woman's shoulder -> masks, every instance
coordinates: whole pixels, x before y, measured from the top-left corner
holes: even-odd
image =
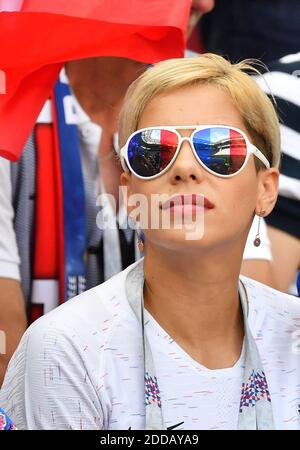
[[[104,390],[100,390],[100,380],[106,380],[107,366],[113,357],[115,349],[124,354],[128,350],[134,354],[139,350],[137,335],[139,331],[135,317],[129,306],[125,293],[125,280],[130,267],[106,282],[78,296],[38,319],[28,328],[10,362],[0,394],[0,403],[10,415],[19,429],[39,429],[40,418],[33,418],[31,414],[27,414],[28,402],[34,410],[42,402],[45,410],[42,419],[46,421],[43,426],[50,428],[54,426],[51,420],[52,409],[56,408],[58,416],[65,420],[62,429],[72,420],[63,416],[67,409],[64,405],[66,397],[76,412],[74,418],[78,412],[78,404],[85,405],[89,415],[83,420],[90,420],[88,427],[95,428],[94,417],[95,406],[99,403],[99,396],[103,395]],[[24,403],[24,391],[30,400]]]
[[[257,281],[244,276],[240,276],[240,280],[246,289],[250,309],[263,312],[270,316],[274,319],[279,321],[283,321],[288,324],[297,328],[300,328],[300,298],[277,290]]]
[[[61,305],[37,320],[29,327],[25,334],[29,337],[35,337],[34,342],[40,342],[39,338],[47,336],[53,336],[53,340],[58,335],[60,340],[71,342],[74,346],[74,335],[80,340],[90,340],[92,335],[101,342],[106,341],[114,328],[121,321],[125,322],[132,319],[132,312],[127,300],[125,293],[125,284],[126,276],[132,265],[105,282],[93,288],[86,291]]]

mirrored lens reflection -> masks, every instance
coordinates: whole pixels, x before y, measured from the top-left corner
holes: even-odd
[[[171,161],[176,151],[178,143],[178,136],[174,132],[167,130],[153,129],[139,132],[133,136],[128,145],[128,158],[132,170],[141,176],[148,177],[155,175],[159,173],[166,168]]]
[[[247,147],[245,139],[238,131],[229,128],[215,127],[197,131],[193,137],[193,144],[196,152],[199,158],[204,164],[207,167],[214,172],[223,175],[230,175],[238,171],[242,166],[246,158],[247,151]]]

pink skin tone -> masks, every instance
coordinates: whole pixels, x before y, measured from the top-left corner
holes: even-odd
[[[188,216],[192,221],[196,221],[200,217],[199,214],[203,214],[205,209],[210,209],[214,208],[214,204],[210,202],[207,198],[202,195],[193,194],[189,195],[181,195],[175,194],[167,200],[160,205],[163,213],[169,213],[171,218],[175,215],[180,217],[182,219],[182,223],[184,223],[184,219]]]
[[[187,32],[187,37],[189,37],[193,31],[194,28],[204,14],[209,12],[214,8],[215,2],[214,0],[193,0],[191,6],[191,10],[190,14],[188,27]]]
[[[156,179],[145,181],[127,173],[121,174],[121,183],[128,187],[128,194],[144,194],[150,200],[152,194],[183,195],[187,194],[204,195],[214,207],[204,209],[204,234],[201,239],[188,241],[184,229],[145,229],[146,248],[144,265],[145,275],[144,296],[145,306],[162,326],[191,357],[210,368],[231,367],[239,357],[243,338],[243,325],[237,288],[244,247],[254,214],[264,209],[268,215],[273,208],[277,197],[278,181],[278,170],[273,168],[256,173],[254,159],[252,155],[243,171],[235,177],[228,179],[223,179],[209,173],[202,168],[195,158],[188,142],[184,141],[176,161],[166,173]],[[138,128],[162,125],[180,126],[214,124],[233,126],[242,130],[251,138],[235,105],[227,94],[213,85],[207,85],[187,87],[156,96],[146,107],[140,119]],[[191,130],[179,130],[184,137],[190,134]]]
[[[196,10],[203,12],[201,13],[206,13],[212,10],[214,6],[215,2],[215,0],[192,0],[192,8]]]

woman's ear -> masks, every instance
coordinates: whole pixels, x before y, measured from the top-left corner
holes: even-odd
[[[279,177],[279,170],[275,168],[271,168],[266,170],[261,170],[258,174],[259,180],[258,193],[256,207],[256,214],[259,215],[261,211],[265,211],[264,216],[269,215],[273,209],[277,200],[278,193]]]

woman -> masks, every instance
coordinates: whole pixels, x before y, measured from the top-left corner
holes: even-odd
[[[172,60],[159,63],[130,86],[120,120],[121,160],[124,170],[121,181],[128,194],[128,210],[132,218],[139,220],[145,236],[145,258],[101,285],[68,302],[34,323],[25,334],[8,370],[0,396],[0,400],[19,429],[249,429],[300,428],[298,411],[300,359],[297,349],[300,318],[300,305],[295,298],[239,275],[244,246],[254,215],[267,216],[275,205],[278,190],[279,131],[277,117],[270,101],[245,71],[251,68],[245,63],[232,65],[220,56],[207,54],[197,58]],[[152,194],[161,196],[155,206]],[[259,245],[259,228],[254,244]]]

